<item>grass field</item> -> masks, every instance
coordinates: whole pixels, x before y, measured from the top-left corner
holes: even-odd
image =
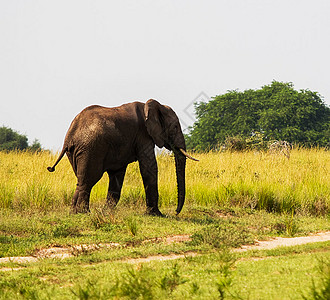
[[[282,154],[253,153],[215,153],[195,154],[201,162],[187,162],[187,201],[179,216],[175,216],[176,198],[176,182],[173,156],[158,156],[160,201],[161,211],[168,217],[162,218],[145,215],[144,191],[137,164],[131,164],[126,174],[122,197],[116,210],[106,210],[104,206],[108,182],[106,176],[93,188],[91,199],[91,213],[83,215],[70,215],[70,204],[76,181],[68,161],[64,158],[54,173],[49,173],[46,169],[57,157],[49,153],[0,153],[0,257],[36,255],[40,249],[84,244],[117,243],[118,247],[109,249],[101,247],[98,251],[87,250],[73,252],[74,256],[65,260],[47,259],[28,264],[8,262],[0,264],[0,299],[220,299],[328,299],[321,289],[330,289],[330,243],[326,242],[267,251],[250,251],[246,253],[230,253],[231,248],[253,243],[255,239],[265,239],[278,236],[299,236],[314,232],[330,230],[329,214],[330,198],[330,152],[319,149],[297,149],[292,152],[289,160]],[[134,265],[127,264],[124,260],[152,255],[181,254],[195,252],[198,256],[170,261],[157,261]],[[190,235],[191,241],[169,244],[163,241],[153,242],[155,238],[167,237],[174,235]]]
[[[92,213],[87,215],[70,215],[68,208],[52,212],[36,211],[15,212],[11,209],[3,209],[0,214],[0,257],[28,255],[35,255],[39,249],[72,245],[114,242],[120,245],[110,249],[102,247],[96,251],[86,249],[74,253],[74,257],[63,260],[59,259],[45,259],[35,263],[17,263],[9,262],[0,264],[0,299],[220,299],[302,299],[303,295],[312,300],[313,284],[317,292],[329,286],[330,250],[330,242],[326,242],[265,251],[251,251],[244,253],[230,253],[228,249],[244,244],[252,243],[255,238],[261,239],[273,236],[305,235],[310,232],[330,229],[329,219],[325,217],[305,216],[293,216],[286,214],[277,214],[238,208],[234,209],[213,210],[212,208],[188,206],[180,217],[159,218],[144,215],[143,204],[127,208],[121,207],[114,211],[103,211],[95,206]],[[127,258],[137,258],[160,254],[165,255],[172,253],[190,253],[195,252],[198,256],[169,261],[153,261],[148,263],[131,265],[125,262]],[[152,238],[171,236],[178,234],[186,234],[191,236],[191,241],[168,244],[161,241],[153,243]],[[172,207],[165,209],[165,213],[170,213]]]
[[[280,154],[270,154],[259,152],[253,152],[239,153],[235,152],[195,154],[200,160],[199,163],[188,161],[186,178],[187,186],[187,203],[209,207],[217,206],[222,207],[235,206],[254,209],[265,209],[271,212],[292,212],[307,215],[325,215],[329,212],[330,202],[330,152],[318,149],[298,149],[292,151],[290,159]],[[53,174],[47,172],[46,167],[55,162],[56,156],[46,152],[40,153],[13,152],[9,153],[0,152],[0,207],[18,209],[31,208],[50,209],[69,205],[75,188],[76,180],[68,160],[64,158]],[[159,175],[160,207],[168,207],[176,204],[176,186],[174,160],[170,155],[158,156]],[[125,179],[121,203],[132,203],[143,201],[144,192],[137,162],[129,166]],[[107,190],[108,179],[105,175],[92,190],[91,204],[104,203]]]

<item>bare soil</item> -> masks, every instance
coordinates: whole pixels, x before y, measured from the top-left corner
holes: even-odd
[[[18,263],[31,263],[48,258],[56,258],[63,259],[76,256],[80,254],[105,248],[114,248],[124,246],[118,243],[100,243],[102,244],[78,245],[70,247],[55,247],[39,250],[35,256],[19,257],[6,257],[0,258],[0,265],[3,263],[13,262]],[[243,246],[234,250],[236,252],[242,252],[250,250],[260,250],[273,249],[279,247],[283,247],[300,245],[310,243],[328,241],[330,240],[330,231],[322,232],[303,237],[285,238],[278,237],[267,241],[258,241],[253,245]],[[190,256],[196,256],[197,252],[188,252],[184,254],[157,255],[141,258],[123,260],[124,263],[137,264],[156,260],[159,261],[170,260],[182,258]],[[191,237],[188,235],[176,235],[160,238],[156,238],[143,241],[143,243],[161,243],[169,244],[190,241]],[[9,268],[5,267],[0,269],[0,271],[7,271],[18,270],[22,268]]]
[[[258,241],[253,245],[243,246],[240,248],[233,250],[236,252],[242,252],[250,250],[266,250],[273,249],[279,247],[284,247],[300,245],[310,243],[328,241],[330,240],[330,231],[326,231],[328,232],[321,232],[314,234],[308,235],[310,236],[301,237],[285,238],[279,237],[266,241]]]

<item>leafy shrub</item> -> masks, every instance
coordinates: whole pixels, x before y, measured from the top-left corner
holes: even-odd
[[[243,151],[247,149],[247,146],[246,139],[240,136],[236,136],[230,137],[230,136],[225,139],[222,149],[232,151]]]
[[[281,152],[282,153],[289,158],[290,154],[291,147],[289,143],[285,141],[271,141],[267,140],[264,134],[259,132],[254,132],[248,137],[244,137],[239,135],[237,136],[228,136],[225,140],[223,144],[220,148],[224,150],[235,151],[266,151],[270,150],[271,153],[277,153]]]

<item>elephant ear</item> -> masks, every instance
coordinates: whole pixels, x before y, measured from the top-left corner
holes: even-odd
[[[160,148],[164,146],[166,138],[165,136],[164,123],[164,113],[166,113],[166,109],[158,101],[151,99],[146,102],[144,109],[145,117],[145,122],[148,133],[152,138],[155,144]]]

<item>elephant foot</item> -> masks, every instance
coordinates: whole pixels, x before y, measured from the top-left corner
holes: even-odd
[[[147,214],[152,216],[156,216],[163,217],[165,216],[160,212],[158,208],[154,209],[156,208],[150,208],[148,209],[147,210]]]
[[[74,214],[83,213],[85,214],[90,212],[90,211],[89,207],[87,207],[84,205],[77,205],[71,208],[71,213]]]

